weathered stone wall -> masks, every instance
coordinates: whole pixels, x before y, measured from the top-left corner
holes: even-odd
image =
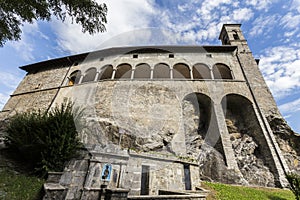
[[[14,92],[13,95],[17,94],[47,89],[60,87],[69,69],[69,67],[65,66],[57,67],[59,66],[53,66],[53,68],[40,69],[39,71],[35,72],[30,72],[26,75],[17,88]]]
[[[43,110],[48,109],[58,90],[59,89],[52,89],[50,90],[43,90],[35,92],[22,94],[23,95],[15,95],[10,98],[4,107],[3,110],[5,110],[4,114],[11,116],[16,113],[25,112],[31,110]]]

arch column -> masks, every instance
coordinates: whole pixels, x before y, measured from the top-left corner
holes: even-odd
[[[232,143],[231,143],[229,134],[225,120],[225,118],[221,104],[215,104],[214,102],[213,106],[215,111],[216,121],[215,127],[213,127],[214,131],[219,131],[219,135],[222,142],[222,145],[224,153],[225,161],[227,165],[228,169],[233,169],[240,173],[237,162],[236,161],[234,152],[232,148]],[[215,134],[217,133],[212,133]]]
[[[116,70],[114,69],[112,73],[112,75],[111,79],[113,80],[115,78]]]
[[[79,79],[78,84],[81,84],[84,76],[81,74]]]
[[[99,74],[101,73],[97,72],[95,76],[94,81],[97,81],[99,77]]]
[[[277,171],[277,176],[279,177],[275,177],[276,181],[283,187],[287,187],[290,185],[289,184],[285,176],[285,173],[287,173],[290,171],[284,158],[274,136],[269,124],[263,114],[261,110],[259,113],[259,109],[254,105],[253,104],[253,109],[254,111],[261,128],[268,147],[270,151],[272,157],[265,159],[269,161],[270,163],[273,158],[275,170]]]

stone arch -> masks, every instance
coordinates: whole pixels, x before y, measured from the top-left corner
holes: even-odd
[[[90,82],[95,80],[95,77],[97,72],[96,68],[92,67],[94,68],[91,68],[87,69],[84,76],[82,80],[82,83],[86,82]]]
[[[160,63],[154,66],[153,75],[153,79],[170,79],[170,69],[169,65],[168,65],[164,63]]]
[[[227,65],[220,63],[218,63],[213,66],[213,73],[214,79],[233,79],[232,74],[230,69]]]
[[[102,80],[111,79],[112,77],[113,70],[113,66],[111,65],[106,65],[102,67],[100,71],[100,73],[98,79],[98,80]]]
[[[194,158],[198,159],[200,153],[200,147],[205,143],[215,148],[224,159],[224,154],[219,133],[217,129],[217,123],[214,108],[214,104],[210,97],[204,94],[200,93],[192,93],[185,96],[183,100],[182,110],[183,114],[183,123],[185,135],[187,152],[188,155],[192,155]]]
[[[78,84],[80,80],[81,76],[81,72],[80,70],[76,70],[72,72],[68,78],[68,85],[71,86],[75,84]]]
[[[225,118],[228,131],[238,166],[245,179],[252,185],[270,186],[274,187],[276,177],[272,174],[276,174],[275,164],[272,158],[270,150],[268,147],[263,131],[258,119],[252,102],[247,98],[238,94],[227,94],[221,101]]]
[[[125,63],[118,65],[116,71],[114,79],[131,79],[132,69],[131,65],[126,63]]]
[[[184,63],[178,63],[173,66],[173,79],[191,79],[190,73],[190,69],[188,65]]]
[[[135,68],[134,73],[134,78],[137,79],[150,79],[151,77],[151,69],[149,65],[145,63],[140,63],[142,64],[138,64]]]
[[[211,71],[207,65],[200,63],[198,63],[194,65],[192,69],[193,75],[193,79],[212,79],[211,76]]]

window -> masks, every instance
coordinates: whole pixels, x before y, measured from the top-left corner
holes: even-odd
[[[85,73],[84,78],[83,76],[82,82],[90,82],[95,80],[95,77],[97,72],[96,68],[92,68],[88,69]]]
[[[112,78],[113,69],[112,65],[106,65],[102,67],[99,75],[98,80],[112,79],[110,78]]]
[[[73,71],[70,75],[68,79],[69,79],[68,84],[70,86],[75,85],[73,84],[78,84],[81,76],[81,71],[79,70],[75,70],[77,71]]]
[[[234,30],[233,32],[233,36],[234,40],[239,40],[239,37],[237,31]]]
[[[188,66],[189,65],[187,65],[183,63],[179,63],[179,64],[174,65],[173,70],[173,78],[176,79],[188,79],[192,78],[190,76],[190,70]]]
[[[204,64],[195,64],[193,67],[193,78],[196,79],[211,79],[211,73],[209,67]]]
[[[170,79],[170,68],[167,64],[161,63],[159,64],[157,64],[154,68],[153,75],[153,79],[161,79],[166,78]]]
[[[136,68],[134,72],[134,78],[137,79],[150,79],[151,75],[151,70],[149,65],[147,64],[139,64]]]
[[[131,79],[131,75],[132,69],[131,65],[127,64],[120,64],[117,68],[115,76],[115,79]]]
[[[231,71],[228,66],[227,66],[223,64],[217,64],[213,66],[213,71],[214,79],[233,79],[232,76]]]

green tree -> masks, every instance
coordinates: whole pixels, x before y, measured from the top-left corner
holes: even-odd
[[[74,122],[80,121],[81,114],[79,109],[73,109],[73,104],[69,103],[64,103],[61,105],[56,107],[48,112],[32,112],[16,114],[15,116],[11,118],[6,130],[7,135],[6,138],[6,143],[10,149],[14,151],[29,164],[31,164],[32,169],[35,169],[40,175],[44,175],[49,171],[59,171],[63,170],[65,162],[76,156],[77,151],[82,145],[78,137],[78,133]]]
[[[294,193],[295,197],[296,200],[300,200],[300,176],[298,174],[290,173],[291,174],[287,174],[286,177],[290,185],[289,187],[292,192]]]
[[[82,26],[82,31],[92,34],[105,31],[105,23],[107,23],[106,17],[107,13],[107,8],[106,4],[99,4],[93,0],[0,0],[0,48],[9,40],[20,40],[21,34],[21,30],[20,26],[27,22],[32,23],[36,20],[45,20],[50,21],[52,13],[60,20],[64,21],[66,18],[66,16],[70,16],[73,23],[74,21]]]

